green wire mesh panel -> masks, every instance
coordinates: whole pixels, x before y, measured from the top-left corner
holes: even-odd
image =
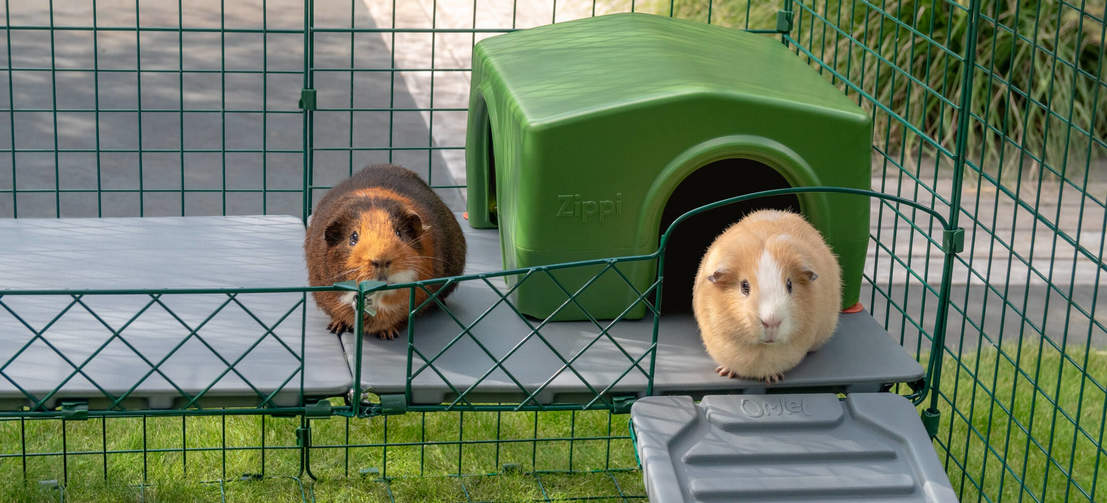
[[[1105,265],[1103,259],[1107,167],[1104,163],[1107,103],[1103,72],[1104,2],[979,2],[797,2],[789,42],[873,114],[876,123],[874,189],[930,202],[966,228],[966,249],[956,262],[942,387],[933,397],[944,414],[934,443],[963,499],[1058,501],[1093,501],[1107,497],[1101,477],[1105,404],[1103,293]],[[914,326],[919,308],[935,298],[908,276],[933,274],[934,256],[915,252],[904,228],[883,224],[896,207],[880,205],[873,234],[873,306],[885,305],[887,325]],[[883,253],[904,250],[911,259],[882,272]]]
[[[419,170],[451,205],[461,202],[463,141],[470,52],[475,41],[498,33],[586,16],[634,10],[699,20],[776,36],[874,116],[872,189],[920,203],[966,229],[964,251],[954,262],[946,344],[934,347],[943,247],[940,224],[914,208],[888,200],[874,200],[864,302],[880,323],[921,361],[944,353],[941,384],[924,405],[942,412],[934,444],[963,500],[1095,501],[1105,499],[1103,438],[1107,396],[1107,330],[1104,323],[1104,229],[1107,225],[1107,92],[1104,75],[1104,1],[892,0],[789,0],[762,2],[688,0],[502,1],[355,1],[337,0],[9,2],[5,2],[0,54],[0,217],[28,217],[289,214],[305,218],[321,193],[366,162],[394,161]],[[11,480],[55,480],[29,490],[30,497],[83,499],[77,482],[115,480],[119,498],[143,497],[152,488],[187,499],[217,499],[253,492],[252,478],[294,474],[302,467],[354,481],[344,486],[306,485],[297,477],[274,480],[276,492],[305,500],[342,498],[353,487],[383,500],[416,500],[437,490],[452,500],[498,499],[503,493],[536,500],[642,498],[640,483],[629,448],[623,417],[603,411],[526,412],[456,411],[362,418],[200,417],[114,417],[89,420],[12,418],[0,422],[0,470]],[[600,470],[582,492],[561,478],[564,471]],[[185,479],[213,482],[188,489],[173,485]]]
[[[300,215],[304,143],[301,112],[296,105],[304,76],[303,7],[264,9],[236,2],[174,3],[144,3],[115,1],[50,3],[7,1],[4,6],[3,60],[4,116],[0,215],[21,217],[64,216],[119,216],[276,213]]]

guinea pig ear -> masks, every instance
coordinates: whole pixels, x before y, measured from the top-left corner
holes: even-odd
[[[722,286],[732,284],[734,280],[733,272],[725,268],[721,268],[706,277],[709,282]]]
[[[324,232],[325,240],[328,246],[329,247],[333,247],[342,241],[344,237],[344,227],[342,224],[342,219],[338,218],[328,224]]]
[[[818,274],[809,266],[803,266],[801,269],[801,273],[806,277],[808,281],[814,281],[818,278]]]
[[[408,241],[415,241],[426,229],[420,216],[413,212],[406,212],[397,220],[397,226],[403,238]]]

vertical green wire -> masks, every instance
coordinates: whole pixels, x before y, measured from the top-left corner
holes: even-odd
[[[826,61],[827,31],[828,23],[820,20],[819,23],[821,25],[822,31],[820,35],[820,54],[819,59],[822,63]],[[823,17],[829,19],[829,0],[823,0]],[[823,65],[818,65],[818,71],[820,75],[823,74]],[[812,15],[812,25],[815,25],[815,17]],[[748,24],[748,16],[747,18],[747,26]],[[899,8],[902,9],[902,4]]]
[[[532,444],[532,456],[531,461],[532,471],[538,471],[537,460],[537,450],[538,428],[538,424],[539,418],[538,413],[536,410],[533,414],[534,421],[533,421]]]
[[[1095,460],[1092,466],[1094,467],[1090,493],[1094,497],[1097,488],[1100,463],[1103,449],[1097,447]],[[1099,422],[1099,430],[1097,436],[1097,445],[1102,447],[1102,441],[1104,437],[1104,427],[1107,422],[1107,404],[1103,404],[1101,408]],[[1090,322],[1086,341],[1085,356],[1085,368],[1087,368],[1087,355],[1092,337],[1093,326]],[[1090,305],[1092,312],[1094,312],[1099,299],[1098,290],[1094,288]],[[1102,271],[1100,268],[1096,273],[1094,284],[1102,284]],[[1099,256],[1103,256],[1107,239],[1100,239]],[[1101,228],[1107,228],[1107,215],[1106,213],[1101,224]],[[1102,66],[1102,57],[1099,64]],[[1081,390],[1083,392],[1083,381]]]
[[[1020,346],[1025,329],[1028,314],[1030,283],[1033,275],[1028,273],[1024,291],[1021,318],[1019,325],[1019,332]],[[1035,367],[1032,381],[1033,389],[1037,390],[1041,372],[1042,354],[1044,347],[1045,337],[1038,337]],[[1038,226],[1031,226],[1031,233],[1028,248],[1030,252],[1027,257],[1028,269],[1033,269],[1033,253],[1038,237]],[[1023,468],[1020,472],[1019,478],[1023,487],[1021,488],[1025,493],[1027,462],[1033,442],[1027,440],[1023,456]],[[1032,393],[1030,411],[1027,423],[1027,431],[1033,432],[1035,413],[1037,409],[1038,399],[1037,393]],[[1035,12],[1035,18],[1033,31],[1034,37],[1032,44],[1034,51],[1038,50],[1037,36],[1040,30],[1041,3],[1039,3]],[[1020,173],[1016,194],[1021,194],[1021,175],[1024,165],[1026,145],[1020,145],[1020,158],[1018,164],[1018,169]],[[1027,100],[1023,121],[1023,127],[1025,131],[1029,120],[1029,112],[1032,100]],[[1033,207],[1037,208],[1041,200],[1040,183]],[[1028,82],[1033,82],[1033,76],[1034,66],[1032,65]],[[1018,212],[1013,212],[1012,223],[1017,219]]]
[[[836,69],[840,69],[838,62],[839,52],[841,52],[841,44],[843,36],[838,30],[834,30],[834,46],[832,67]],[[842,0],[835,0],[836,7],[835,26],[842,28],[841,16],[842,12]],[[838,85],[838,77],[832,74],[831,79],[832,84]],[[847,86],[838,86],[844,91],[847,96],[850,88]],[[829,10],[826,17],[829,19]],[[848,77],[848,70],[845,75]],[[846,28],[852,29],[851,26]],[[847,53],[849,49],[847,45]]]
[[[420,415],[420,464],[419,473],[421,477],[425,474],[426,434],[426,412],[421,412]]]
[[[464,418],[464,410],[460,410],[458,413],[458,444],[456,472],[456,476],[461,476],[463,471],[463,460],[464,438],[464,427],[465,423]]]
[[[302,145],[303,151],[302,208],[302,220],[306,224],[312,208],[313,175],[312,171],[313,165],[313,111],[310,106],[302,110],[302,128],[303,136]],[[313,53],[314,49],[313,38],[313,0],[304,0],[304,44],[303,53],[304,89],[313,89]]]
[[[268,154],[268,53],[268,37],[267,0],[262,0],[262,72],[261,76],[262,84],[261,120],[262,124],[261,180],[262,190],[262,214],[268,214],[268,173],[267,168],[269,155]]]
[[[148,482],[148,440],[147,415],[142,415],[142,456],[143,460],[142,483],[145,486]]]
[[[103,478],[105,482],[108,480],[108,461],[106,439],[107,435],[106,428],[106,417],[100,417],[101,429],[101,449],[103,472]]]
[[[347,150],[348,164],[348,176],[352,176],[354,169],[353,156],[354,158],[354,127],[355,121],[354,104],[355,86],[354,81],[356,76],[355,67],[355,8],[356,2],[350,1],[350,19],[349,46],[350,57],[349,55],[349,88],[348,86],[349,98],[348,102],[350,109],[348,114],[349,120],[348,146],[351,147]]]
[[[416,294],[415,287],[409,288],[409,313],[407,327],[407,347],[405,381],[405,397],[408,403],[413,402],[412,383],[412,369],[415,346],[415,332],[414,327],[416,314],[412,308],[416,305]],[[356,371],[360,376],[361,351],[360,353],[360,346],[357,352],[358,358],[358,362]]]
[[[221,156],[221,195],[222,215],[227,215],[227,187],[226,164],[227,136],[226,135],[226,46],[225,39],[226,33],[225,24],[226,20],[225,7],[225,0],[220,0],[220,92],[221,142],[220,146]]]
[[[63,418],[61,422],[62,430],[62,454],[63,476],[63,485],[68,483],[68,463],[69,451],[67,441],[67,421]],[[144,467],[144,474],[145,472],[145,465]]]
[[[383,430],[382,453],[382,478],[387,479],[388,477],[388,430],[389,416],[384,414],[383,419]]]
[[[437,0],[432,0],[432,25],[431,30],[430,81],[428,124],[427,174],[427,184],[433,187],[433,167],[434,139],[433,135],[434,123],[434,98],[436,42],[437,38],[436,34],[437,22]]]
[[[183,55],[184,50],[183,45],[183,1],[178,1],[177,9],[178,33],[178,101],[180,109],[178,116],[178,144],[180,148],[178,155],[178,159],[180,167],[179,175],[180,193],[180,204],[181,216],[186,216],[185,170],[184,137],[185,122],[184,117],[185,111],[183,74],[184,76]]]
[[[221,465],[221,479],[227,479],[226,460],[227,451],[226,432],[226,414],[220,414],[221,422],[221,441],[220,445]]]
[[[389,89],[389,108],[388,151],[388,162],[392,164],[394,157],[394,146],[393,142],[394,138],[395,114],[396,66],[396,0],[392,0],[391,20],[392,22],[390,33],[391,42],[390,46]]]
[[[22,475],[25,482],[27,478],[27,459],[26,428],[26,420],[24,417],[20,417],[20,455],[22,467]]]
[[[970,0],[970,16],[968,30],[966,36],[967,44],[959,109],[955,163],[952,181],[952,194],[950,204],[950,215],[948,219],[950,229],[957,229],[961,209],[960,205],[968,137],[968,131],[972,99],[972,87],[976,55],[976,43],[980,14],[980,0]],[[937,308],[934,339],[931,352],[928,375],[931,389],[930,410],[936,413],[940,388],[942,354],[945,348],[946,326],[948,319],[950,284],[953,263],[952,254],[946,249]]]
[[[573,471],[574,454],[575,430],[577,413],[577,409],[570,411],[570,430],[569,447],[568,462],[569,472]]]
[[[16,157],[16,142],[15,131],[16,129],[14,117],[16,108],[14,99],[13,70],[11,45],[11,29],[5,30],[7,58],[9,63],[7,68],[8,78],[9,106],[9,128],[11,151],[12,195],[13,211],[13,218],[18,218],[19,214],[17,168]],[[5,25],[11,27],[9,0],[5,0]]]
[[[991,436],[996,399],[995,393],[998,380],[1000,356],[1002,352],[1002,332],[999,332],[996,343],[997,355],[993,367],[991,384],[987,389],[989,401],[986,425],[983,437],[990,440]],[[977,352],[973,375],[979,378],[984,346],[984,335],[983,322],[987,319],[988,305],[987,298],[989,291],[984,287],[980,318],[982,324],[977,337]],[[986,88],[991,89],[995,78],[996,46],[998,37],[993,35],[991,39],[991,56],[987,72],[988,82]],[[984,161],[988,144],[983,142],[980,154],[980,167],[977,171],[976,184],[982,186]],[[970,240],[967,266],[969,270],[975,270],[973,263],[976,255],[976,239]],[[972,437],[970,429],[966,428],[962,451],[965,455],[962,463],[966,463]],[[991,100],[984,100],[981,120],[985,125],[991,119]],[[980,480],[986,480],[988,467],[989,456],[985,456],[981,463],[979,475]],[[975,417],[977,392],[970,395],[969,417]],[[993,207],[991,226],[987,229],[995,229],[998,213],[998,194]],[[972,215],[980,215],[980,207],[981,191],[977,190]],[[965,288],[965,295],[962,302],[965,307],[969,306],[972,283],[968,282]],[[987,230],[979,224],[977,218],[972,218],[972,235]],[[992,277],[992,260],[986,260],[985,277]],[[993,238],[989,243],[987,257],[993,257],[995,242]],[[992,19],[998,20],[999,2],[993,4]],[[962,470],[960,484],[962,491],[967,477],[967,471]],[[951,425],[947,439],[947,445],[952,446],[953,429]],[[961,324],[962,335],[965,332],[968,316],[963,316]],[[999,153],[1001,161],[998,167],[1001,177],[1003,168],[1003,148]],[[952,403],[956,403],[956,389]],[[959,380],[955,379],[955,387]]]
[[[187,445],[187,416],[181,416],[181,443],[182,465],[182,476],[187,477],[187,469],[188,464],[187,452],[188,454]]]
[[[94,118],[94,122],[96,169],[96,179],[97,217],[103,217],[102,184],[102,160],[100,126],[99,76],[98,37],[99,39],[96,0],[92,0],[92,20],[93,30],[92,34],[93,52]],[[9,56],[9,69],[11,61]]]
[[[1065,352],[1068,343],[1069,319],[1071,312],[1071,294],[1074,282],[1070,281],[1070,292],[1066,300],[1070,301],[1070,306],[1066,311],[1064,327],[1062,331],[1060,346],[1061,358],[1057,367],[1056,377],[1057,381],[1054,390],[1054,396],[1057,400],[1053,407],[1045,456],[1047,460],[1052,460],[1058,413],[1061,408],[1060,399]],[[1068,147],[1068,137],[1071,133],[1073,107],[1075,103],[1074,94],[1077,75],[1074,71],[1069,113],[1065,123],[1069,125],[1066,135],[1065,150],[1060,158],[1061,170],[1059,177],[1062,182],[1066,179]],[[1047,94],[1051,100],[1049,107],[1051,112],[1054,86],[1057,76],[1058,46],[1061,30],[1055,30],[1053,40],[1054,50],[1051,57],[1051,69]],[[1054,284],[1054,277],[1058,236],[1061,232],[1057,231],[1052,236],[1049,260],[1049,268],[1046,280],[1047,287]],[[1042,134],[1043,139],[1040,156],[1043,167],[1048,165],[1049,130],[1053,121],[1046,119]],[[1048,336],[1044,333],[1048,322],[1049,306],[1053,296],[1046,294],[1044,301],[1042,321],[1042,339]],[[1065,191],[1060,189],[1057,196],[1057,206],[1053,221],[1060,224],[1062,204]],[[1047,462],[1043,479],[1041,498],[1045,498],[1050,473],[1053,463]],[[1038,176],[1038,189],[1039,199],[1045,176]],[[1060,26],[1061,9],[1057,9],[1056,25]],[[1079,415],[1073,431],[1079,431]],[[1071,483],[1071,470],[1067,475]],[[1081,233],[1078,225],[1077,236]],[[1084,205],[1080,205],[1082,214]],[[1066,501],[1068,497],[1068,491],[1066,491]],[[1072,271],[1075,275],[1075,265]]]
[[[502,416],[502,411],[496,410],[496,439],[499,440],[501,439]],[[495,444],[495,460],[494,467],[498,467],[501,466],[500,458],[501,456],[501,442],[497,441]]]
[[[142,77],[141,54],[141,33],[140,0],[135,0],[135,14],[136,18],[135,25],[136,54],[136,85],[137,89],[136,93],[137,117],[137,141],[139,199],[139,217],[144,216],[144,197],[145,193],[144,178],[144,162],[142,116]]]
[[[605,442],[606,443],[604,461],[604,469],[609,471],[611,459],[612,427],[613,418],[614,414],[608,412],[607,417],[607,430]],[[632,444],[631,449],[636,448]]]
[[[1096,493],[1102,449],[1096,449],[1096,457],[1093,465],[1093,476],[1089,493],[1094,497]],[[1085,356],[1083,366],[1084,370],[1088,368],[1088,360],[1094,325],[1089,323],[1085,346]],[[1104,417],[1107,412],[1107,404],[1103,404],[1101,408],[1099,423],[1098,441],[1096,445],[1102,445],[1105,419]],[[1099,91],[1104,86],[1096,86],[1092,98],[1093,107],[1090,117],[1096,117],[1098,111],[1099,99]],[[1094,313],[1099,299],[1098,289],[1093,288],[1089,307],[1089,311]],[[1087,198],[1087,191],[1088,177],[1091,171],[1090,166],[1086,166],[1082,186],[1082,192]],[[1097,66],[1095,75],[1102,75],[1104,54],[1102,51],[1097,59]],[[1102,284],[1102,269],[1097,269],[1094,279],[1091,283],[1097,285]],[[1089,162],[1092,156],[1094,142],[1089,141],[1085,155]],[[1107,239],[1101,238],[1098,256],[1103,257]],[[1101,23],[1100,40],[1107,34],[1107,22]],[[1106,212],[1099,228],[1107,229],[1107,214]],[[1084,386],[1087,379],[1083,379],[1081,383],[1081,404],[1084,390]],[[1069,472],[1072,473],[1073,465],[1070,461]],[[1082,29],[1077,31],[1082,34]],[[1079,235],[1076,240],[1079,242]]]
[[[59,155],[60,146],[59,142],[57,114],[57,77],[55,44],[54,15],[53,0],[48,2],[49,14],[50,42],[51,99],[52,99],[52,126],[54,166],[54,182],[55,216],[61,218],[60,199],[60,178]]]
[[[1013,415],[1008,413],[1005,428],[1006,433],[1001,458],[1006,463],[1010,449]],[[1006,301],[1009,296],[1011,284],[1010,275],[1014,261],[1008,260],[1007,265],[1002,297]],[[1022,333],[1020,329],[1016,343],[1016,352],[1013,365],[1016,369],[1020,368],[1023,354]],[[1011,386],[1011,397],[1009,401],[1007,410],[1014,410],[1015,401],[1017,396],[1018,379],[1014,379]],[[998,333],[1003,335],[1007,320],[1007,308],[1001,309]],[[1022,4],[1016,4],[1013,24],[1017,25],[1021,14]],[[1005,149],[1001,149],[999,160],[999,176],[1003,173]],[[1021,187],[1022,179],[1022,171],[1021,166],[1016,169],[1016,187]],[[1006,125],[1010,116],[1010,107],[1005,107],[1002,124]],[[997,494],[1003,494],[1003,490],[1007,477],[1001,477]],[[1012,98],[1012,91],[1013,83],[1008,83],[1006,97],[1008,101]],[[1012,64],[1017,56],[1013,50],[1008,57],[1008,64]],[[1011,224],[1013,229],[1017,219],[1017,212],[1013,212],[1011,216]],[[993,206],[993,212],[998,213],[998,196]],[[1001,183],[1002,178],[997,178],[997,184]],[[1015,191],[1016,195],[1021,193],[1020,189]],[[1035,67],[1031,66],[1031,76]],[[1022,155],[1020,149],[1016,155]],[[993,222],[992,229],[997,228]],[[1019,477],[1020,485],[1023,478]]]
[[[266,428],[266,415],[259,415],[260,429],[260,447],[259,472],[262,477],[265,477],[266,464],[265,460],[266,454],[266,438],[265,434]]]

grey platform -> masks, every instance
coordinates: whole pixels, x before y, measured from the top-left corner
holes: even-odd
[[[202,406],[257,404],[274,392],[273,405],[290,405],[299,402],[299,362],[302,332],[306,365],[303,388],[308,399],[342,395],[351,387],[355,339],[348,333],[340,340],[326,332],[327,319],[309,296],[298,293],[239,294],[208,321],[204,320],[230,298],[225,294],[161,295],[156,304],[150,295],[85,295],[78,304],[71,295],[3,295],[16,290],[239,288],[301,287],[307,283],[302,254],[303,226],[292,216],[0,220],[0,386],[0,408],[14,409],[49,396],[47,407],[60,400],[85,400],[93,407],[106,406],[132,388],[122,405],[129,408],[176,408],[203,391]],[[445,303],[464,324],[491,310],[471,331],[492,356],[466,335],[412,381],[413,403],[452,402],[456,393],[478,383],[466,397],[471,402],[516,401],[549,384],[534,396],[539,403],[588,401],[605,389],[619,394],[644,395],[649,360],[643,357],[653,328],[650,320],[619,323],[609,334],[628,353],[624,355],[606,336],[587,346],[601,331],[591,322],[554,323],[539,330],[561,356],[536,337],[522,343],[531,329],[481,281],[466,281]],[[876,391],[886,384],[919,380],[924,372],[866,313],[843,315],[837,334],[824,348],[808,357],[773,389],[822,389],[857,392]],[[766,391],[763,383],[717,377],[690,316],[664,316],[660,325],[654,394],[758,393]],[[379,394],[405,392],[407,345],[404,339],[388,341],[364,337],[362,386]],[[416,347],[430,358],[463,330],[441,310],[416,318]],[[490,272],[502,269],[498,232],[472,229],[463,222],[469,246],[467,273]],[[519,346],[501,365],[519,381],[517,385],[493,361]],[[502,278],[487,281],[506,294]],[[569,371],[561,360],[575,359]],[[48,327],[45,339],[34,334]],[[415,356],[413,372],[423,365]]]
[[[482,350],[470,336],[464,335],[430,367],[417,374],[412,383],[412,402],[422,404],[450,402],[457,398],[447,381],[461,392],[480,381],[465,397],[470,402],[517,401],[550,382],[534,399],[540,403],[589,401],[595,396],[586,385],[597,391],[607,389],[621,394],[644,395],[649,358],[641,359],[638,368],[620,377],[647,349],[652,331],[652,319],[620,322],[609,334],[628,352],[626,356],[606,337],[581,352],[601,331],[591,322],[557,322],[542,328],[540,332],[566,361],[581,353],[572,366],[579,376],[566,368],[551,348],[534,336],[501,363],[519,383],[514,382],[494,363],[522,342],[539,321],[529,319],[530,327],[498,298],[494,290],[482,282],[470,281],[462,283],[445,303],[458,319],[468,325],[491,307],[492,311],[470,330],[489,352]],[[923,369],[866,312],[843,315],[832,341],[788,373],[772,390],[802,389],[853,392],[879,391],[885,384],[917,381],[924,375]],[[713,372],[715,365],[704,350],[692,315],[665,315],[660,323],[654,394],[765,393],[766,385],[756,381],[722,378]],[[370,336],[363,339],[362,385],[376,394],[405,392],[407,347],[403,339],[384,341]],[[429,359],[463,331],[461,326],[440,310],[415,319],[415,346]],[[467,274],[502,270],[498,231],[477,230],[462,222],[468,245]],[[353,361],[354,336],[346,333],[342,341]],[[503,293],[508,289],[500,278],[488,280]],[[413,375],[424,363],[417,354],[413,359]]]
[[[746,502],[821,501],[953,502],[958,500],[910,401],[891,393],[854,393],[841,400],[832,394],[746,395],[708,395],[697,405],[687,396],[646,397],[635,402],[631,411],[637,450],[651,503],[741,501]]]
[[[305,356],[303,391],[310,398],[344,395],[353,381],[337,338],[325,332],[326,318],[302,293],[240,294],[206,323],[205,319],[230,299],[226,294],[165,295],[158,299],[174,313],[156,303],[128,322],[154,299],[148,295],[87,295],[79,298],[96,316],[68,295],[4,295],[15,290],[250,288],[301,287],[307,284],[302,248],[304,229],[299,219],[280,216],[218,217],[0,220],[0,394],[0,407],[11,410],[45,397],[61,384],[61,390],[47,402],[48,406],[60,400],[87,400],[90,407],[103,407],[133,387],[123,406],[130,408],[178,408],[211,385],[199,402],[204,406],[260,404],[267,395],[277,392],[270,404],[285,406],[299,403],[300,381],[298,354]],[[47,329],[45,338],[36,337],[59,312],[69,310]],[[33,344],[13,359],[19,349],[34,338]],[[302,325],[310,328],[301,343]],[[150,370],[163,359],[158,372]],[[170,349],[184,342],[170,357]],[[109,327],[121,333],[115,339]]]

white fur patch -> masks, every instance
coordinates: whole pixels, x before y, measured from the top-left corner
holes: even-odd
[[[357,295],[356,292],[345,292],[340,297],[340,303],[350,305],[356,310],[356,299]]]
[[[764,321],[780,321],[787,315],[786,311],[789,300],[789,295],[786,289],[782,268],[766,248],[759,258],[757,272],[757,283],[759,290],[759,316]]]
[[[388,284],[393,284],[410,283],[418,280],[418,273],[413,270],[400,270],[389,275],[388,280]]]

